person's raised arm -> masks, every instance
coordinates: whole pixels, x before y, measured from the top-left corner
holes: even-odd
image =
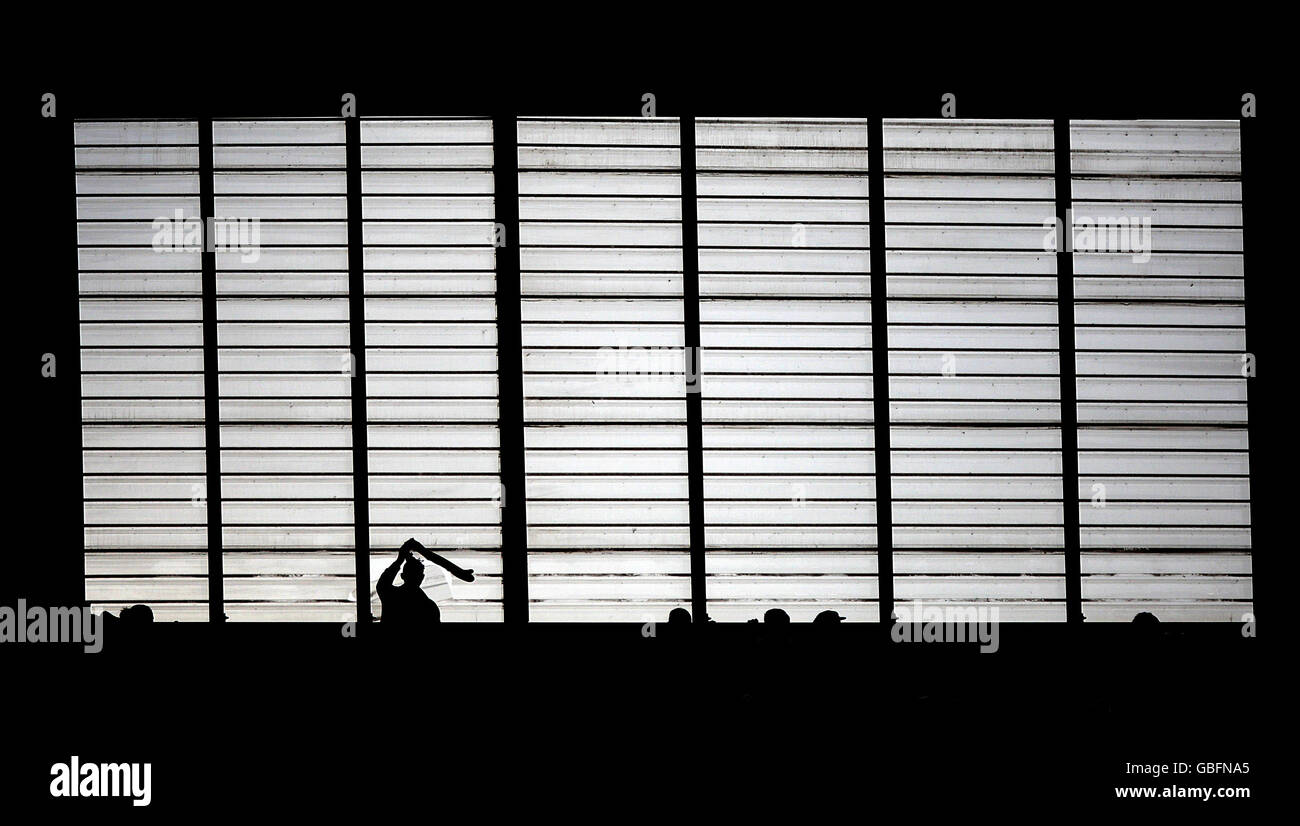
[[[397,557],[382,573],[378,581],[376,588],[377,591],[386,591],[392,588],[397,573],[409,555],[409,548],[405,543],[398,553]]]
[[[406,544],[410,545],[424,557],[448,571],[461,580],[468,582],[474,581],[475,577],[472,569],[463,569],[440,555],[426,548],[413,539]]]

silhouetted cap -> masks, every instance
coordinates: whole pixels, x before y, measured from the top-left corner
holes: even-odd
[[[1147,625],[1159,623],[1158,618],[1153,614],[1149,612],[1141,612],[1136,614],[1132,621],[1133,623],[1141,625]]]
[[[690,613],[685,608],[678,607],[673,609],[670,613],[668,619],[669,624],[690,624],[692,620]]]
[[[790,624],[790,619],[789,614],[782,609],[774,608],[765,612],[764,617],[764,622],[772,624]]]
[[[814,624],[837,624],[843,622],[843,618],[836,612],[832,610],[824,610],[817,615],[814,620]]]

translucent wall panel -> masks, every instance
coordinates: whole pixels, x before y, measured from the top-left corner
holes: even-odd
[[[410,536],[476,575],[474,583],[465,583],[428,564],[423,588],[439,606],[443,621],[500,621],[502,617],[501,548],[496,339],[492,125],[487,119],[393,120],[366,119],[361,122],[361,148],[365,285],[371,609],[379,617],[383,611],[374,589],[381,572],[394,560],[397,548]]]
[[[675,119],[520,119],[518,127],[526,467],[527,471],[530,617],[531,621],[662,621],[673,607],[690,607],[684,382],[679,125]]]
[[[1049,121],[886,120],[884,124],[887,249],[895,600],[901,603],[997,606],[1001,620],[1061,621],[1065,614],[1056,254],[1045,249],[1045,221],[1055,219],[1053,129]]]
[[[799,623],[829,609],[850,620],[875,621],[878,615],[872,399],[867,121],[700,119],[696,124],[704,468],[708,615],[720,621],[746,621],[778,607]]]
[[[1074,122],[1070,125],[1074,228],[1083,612],[1090,621],[1129,621],[1138,611],[1149,611],[1164,621],[1238,621],[1252,609],[1247,420],[1239,125],[1235,122]]]
[[[81,348],[86,594],[93,606],[114,611],[135,603],[149,604],[157,621],[208,619],[201,279],[197,123],[190,121],[78,122],[75,127]]]
[[[895,600],[998,607],[1004,620],[1065,619],[1057,243],[1068,235],[1074,262],[1083,609],[1088,619],[1126,621],[1142,610],[1166,620],[1238,620],[1251,610],[1250,530],[1239,128],[1235,122],[1074,122],[1071,126],[1072,232],[1057,232],[1053,126],[1049,121],[885,120],[884,216],[870,216],[866,120],[699,119],[696,134],[707,609],[719,621],[749,620],[776,606],[802,622],[829,608],[854,621],[878,619],[872,350],[869,219],[886,220]],[[479,575],[471,585],[432,572],[425,584],[448,620],[501,620],[501,500],[527,496],[530,618],[535,621],[655,621],[691,601],[685,405],[680,125],[675,119],[520,119],[518,135],[519,214],[527,490],[501,490],[494,244],[508,238],[495,223],[490,120],[370,118],[360,123],[363,296],[350,296],[344,120],[221,121],[213,124],[220,434],[225,610],[232,620],[352,620],[355,612],[352,396],[361,343],[350,336],[351,299],[364,303],[372,611],[382,613],[372,587],[402,541],[412,536]],[[191,121],[85,121],[76,126],[87,596],[98,607],[150,603],[159,619],[206,619],[207,588],[199,125]]]
[[[352,485],[345,126],[342,120],[308,121],[217,121],[213,126],[215,217],[235,233],[241,222],[256,219],[260,242],[255,254],[232,243],[216,254],[222,478],[222,518],[225,612],[230,620],[283,621],[346,621],[356,619]]]

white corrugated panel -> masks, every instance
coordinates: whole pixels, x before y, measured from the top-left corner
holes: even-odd
[[[878,602],[872,400],[867,125],[866,120],[700,119],[696,125],[701,338],[700,385],[702,394],[708,614],[719,622],[758,619],[770,608],[781,608],[796,622],[807,622],[826,609],[852,621],[876,621]]]
[[[86,594],[91,605],[116,612],[125,605],[148,603],[158,621],[208,619],[201,281],[197,123],[191,121],[118,121],[75,124],[81,345]]]
[[[1050,121],[885,120],[884,131],[894,562],[895,602],[995,606],[1002,621],[1063,621],[1065,612],[1056,256],[1045,249],[1044,221],[1055,219],[1053,136]]]
[[[674,119],[520,119],[518,126],[526,471],[527,475],[530,621],[663,621],[672,608],[690,605],[684,385],[679,123]]]
[[[1247,437],[1239,125],[1231,121],[1073,121],[1070,128],[1076,310],[1083,613],[1091,620],[1129,621],[1142,610],[1166,621],[1239,621],[1252,610],[1248,441]]]
[[[372,612],[383,615],[374,584],[409,536],[464,568],[475,570],[475,582],[466,584],[429,564],[423,588],[438,603],[443,621],[501,621],[502,607],[497,358],[496,345],[492,123],[481,119],[365,119],[360,123],[366,313],[366,369]]]
[[[222,519],[225,613],[233,621],[347,621],[356,619],[351,428],[345,123],[341,120],[296,121],[217,121],[213,125],[215,215],[218,219],[257,220],[261,241],[255,255],[237,248],[216,251],[217,312],[222,471]]]

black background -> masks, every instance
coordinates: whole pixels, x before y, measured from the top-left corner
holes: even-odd
[[[178,71],[144,74],[121,53],[50,56],[23,67],[8,97],[7,134],[26,161],[9,169],[10,272],[4,295],[6,324],[9,542],[1,555],[0,603],[76,605],[81,595],[81,470],[72,120],[80,117],[335,116],[344,91],[357,95],[359,115],[639,115],[643,92],[656,94],[659,114],[938,117],[941,93],[956,93],[958,117],[1239,118],[1244,91],[1258,95],[1259,118],[1243,121],[1248,338],[1259,372],[1249,383],[1256,639],[1244,638],[1239,627],[1164,624],[1146,635],[1129,625],[1003,625],[999,653],[980,656],[973,646],[895,645],[884,627],[792,628],[783,633],[747,626],[711,626],[646,638],[640,626],[447,626],[421,651],[396,651],[376,636],[348,640],[332,625],[157,624],[143,640],[108,639],[104,653],[89,656],[75,646],[5,645],[0,651],[3,804],[58,815],[154,817],[231,811],[286,818],[323,808],[337,817],[361,805],[374,817],[559,818],[586,812],[614,822],[655,813],[692,820],[797,809],[800,818],[918,818],[946,803],[993,815],[1027,801],[1044,818],[1114,801],[1114,785],[1168,785],[1124,774],[1125,762],[1250,762],[1251,774],[1173,780],[1184,785],[1251,787],[1258,801],[1282,768],[1265,757],[1283,710],[1281,557],[1294,551],[1279,542],[1290,447],[1277,422],[1287,393],[1291,310],[1283,291],[1291,273],[1279,250],[1294,236],[1281,191],[1291,181],[1284,92],[1248,63],[1197,60],[1091,79],[1082,60],[1062,54],[1017,71],[983,78],[968,62],[945,67],[911,54],[885,59],[871,53],[833,66],[749,56],[694,71],[671,50],[652,62],[569,54],[567,63],[489,60],[482,71],[465,72],[447,55],[366,52],[367,71],[351,71],[349,46],[248,75],[229,73],[206,44],[174,57]],[[74,754],[86,761],[153,763],[153,805],[134,810],[126,800],[50,799],[49,766]],[[1229,818],[1246,804],[1157,801],[1120,807],[1176,816],[1193,805]],[[41,93],[57,94],[57,118],[41,119]],[[40,377],[43,353],[58,355],[58,378]]]

